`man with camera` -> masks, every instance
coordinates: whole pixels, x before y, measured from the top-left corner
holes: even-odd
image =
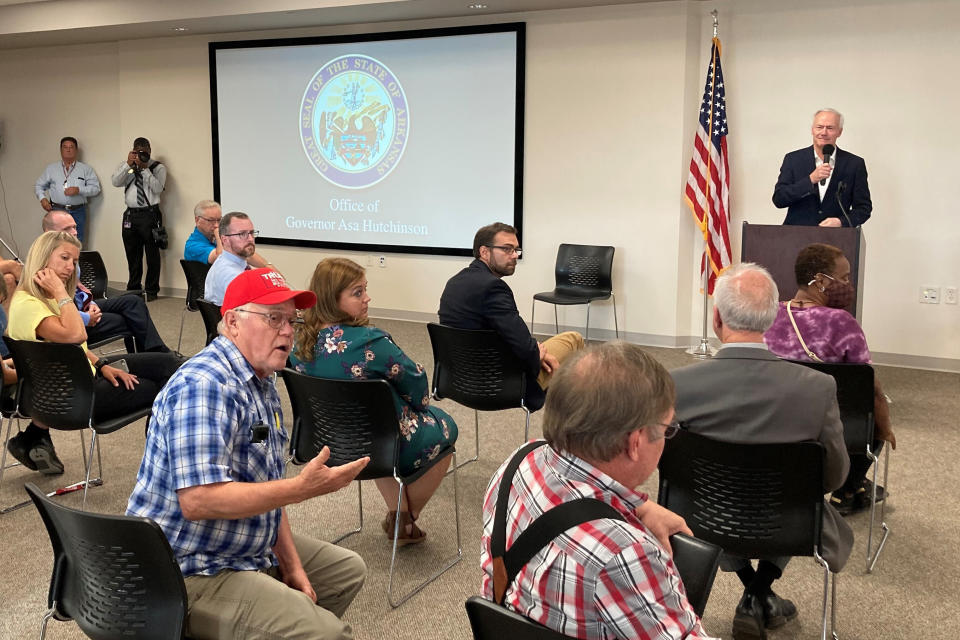
[[[160,195],[164,188],[167,175],[166,166],[151,158],[151,146],[147,138],[139,137],[133,141],[133,148],[128,154],[126,161],[120,165],[111,178],[112,185],[124,189],[126,208],[123,215],[122,235],[129,271],[127,290],[140,290],[143,271],[143,257],[146,252],[147,271],[143,287],[149,300],[156,299],[159,289],[159,278],[161,266],[160,249],[166,249],[167,240],[159,204]]]

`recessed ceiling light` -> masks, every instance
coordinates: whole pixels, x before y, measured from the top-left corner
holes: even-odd
[[[484,9],[488,8],[488,5],[483,3],[472,3],[468,5],[467,4],[468,8],[477,10]]]
[[[180,26],[177,27],[172,27],[172,30],[176,32],[185,32],[189,30],[190,29],[188,27]]]

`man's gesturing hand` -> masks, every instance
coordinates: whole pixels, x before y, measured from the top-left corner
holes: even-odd
[[[330,456],[329,447],[325,446],[312,460],[307,463],[298,477],[308,498],[334,492],[348,485],[370,461],[368,456],[343,465],[329,468],[326,463]]]

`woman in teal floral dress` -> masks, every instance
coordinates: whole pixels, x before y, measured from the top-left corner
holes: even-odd
[[[386,332],[368,325],[367,309],[370,300],[363,268],[351,260],[340,258],[329,258],[318,263],[309,287],[317,296],[317,304],[304,312],[304,324],[298,328],[295,351],[291,357],[295,369],[309,375],[326,378],[367,379],[385,379],[391,384],[401,437],[398,470],[401,475],[410,475],[457,439],[457,425],[447,413],[429,404],[428,377],[423,367],[407,357]],[[400,545],[421,542],[426,534],[414,524],[421,511],[442,480],[450,464],[451,456],[447,456],[405,489],[400,515]],[[397,504],[399,487],[393,478],[375,480],[389,511],[381,526],[391,539],[397,513],[389,509]]]

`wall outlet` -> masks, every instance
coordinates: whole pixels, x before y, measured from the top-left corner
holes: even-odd
[[[944,287],[943,293],[944,303],[954,305],[958,304],[958,292],[957,287],[953,286],[949,287]]]
[[[920,303],[929,304],[939,304],[940,300],[940,289],[938,286],[928,285],[922,285],[920,289]]]
[[[371,267],[375,265],[375,256],[372,254],[367,254],[366,256],[366,260],[365,264],[367,267]]]
[[[387,266],[386,261],[386,256],[381,255],[378,259],[378,263],[381,268],[385,268]]]

